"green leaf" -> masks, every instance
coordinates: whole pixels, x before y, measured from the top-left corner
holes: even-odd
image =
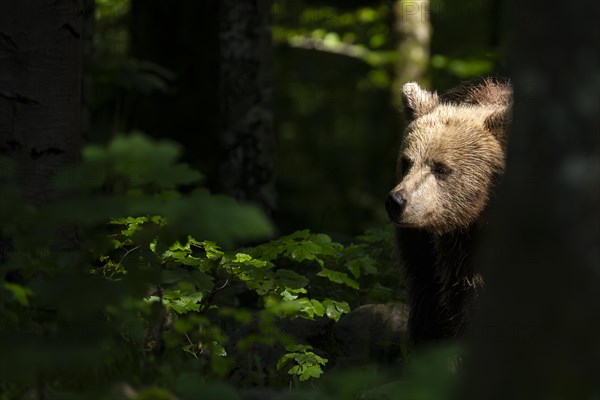
[[[317,300],[313,299],[311,299],[311,303],[313,307],[315,314],[319,316],[323,316],[325,313],[325,307],[322,303]]]
[[[219,246],[215,243],[210,241],[206,241],[200,242],[196,241],[190,237],[188,242],[195,245],[200,246],[204,249],[206,253],[206,257],[211,260],[216,260],[222,258],[224,254],[224,252],[220,250]]]
[[[28,298],[32,295],[32,291],[30,289],[14,283],[4,283],[3,286],[5,289],[11,292],[15,300],[20,304],[24,306],[29,306],[29,300]]]
[[[171,260],[176,262],[180,264],[192,266],[203,267],[207,264],[207,260],[205,258],[192,256],[192,251],[190,247],[189,240],[186,245],[182,245],[178,242],[175,242],[168,250],[163,253],[162,257],[166,262]]]
[[[275,285],[275,283],[271,280],[269,279],[262,282],[250,282],[252,281],[247,282],[248,287],[254,290],[255,290],[258,295],[263,296],[270,292],[274,289]]]
[[[281,357],[278,361],[276,367],[277,370],[280,370],[289,360],[293,359],[295,355],[291,353],[288,353]]]
[[[305,381],[311,378],[316,378],[320,377],[323,372],[322,371],[321,367],[318,365],[315,365],[311,366],[306,366],[300,375],[299,380],[301,381]]]
[[[317,234],[313,234],[308,237],[308,241],[309,240],[316,243],[327,244],[332,242],[330,237],[328,235],[321,233]]]
[[[346,267],[352,274],[355,278],[360,278],[361,274],[361,268],[360,261],[358,260],[352,260],[346,263]]]
[[[363,257],[351,260],[346,263],[346,266],[355,278],[359,278],[362,272],[366,275],[373,274],[377,273],[377,262],[368,256]]]
[[[291,270],[285,269],[280,269],[275,272],[274,278],[278,283],[286,288],[299,289],[304,287],[310,282],[307,278]]]
[[[312,242],[318,244],[320,248],[320,255],[334,255],[343,250],[343,246],[338,243],[332,242],[330,237],[325,234],[311,234],[307,240]]]
[[[342,314],[350,312],[350,308],[347,302],[340,302],[330,299],[325,299],[322,303],[325,308],[327,316],[332,319],[338,321]]]
[[[280,239],[282,241],[291,241],[298,240],[298,239],[302,240],[306,239],[310,235],[310,231],[306,229],[307,230],[300,230],[293,233],[289,235],[285,236]]]
[[[319,364],[325,365],[328,361],[328,359],[324,358],[321,357],[313,353],[311,353],[313,356],[313,360],[317,362]]]
[[[369,246],[365,244],[353,244],[343,249],[343,256],[344,258],[349,260],[362,257],[368,254],[369,248]]]
[[[288,352],[306,352],[313,349],[313,347],[309,345],[297,344],[292,344],[290,345],[286,345],[285,348]]]
[[[175,311],[180,314],[186,313],[190,311],[199,311],[200,306],[199,302],[202,300],[203,294],[199,292],[189,296],[183,296],[178,299],[172,300],[166,300],[165,304],[171,307]]]
[[[292,290],[291,292],[288,288],[288,290],[285,290],[280,293],[282,300],[288,301],[297,299],[298,297],[298,293],[303,292],[301,293],[306,293],[306,289],[301,289],[296,291]]]
[[[168,270],[163,270],[162,275],[162,282],[167,284],[174,283],[182,281],[190,281],[190,276],[189,272],[183,269],[179,268],[178,269]]]
[[[359,289],[359,285],[358,282],[351,278],[345,273],[324,268],[316,276],[324,277],[335,283],[344,284],[355,289]]]
[[[303,366],[297,365],[288,370],[288,374],[293,375],[295,375],[301,373],[302,371]]]
[[[260,258],[261,258],[268,261],[272,260],[278,257],[283,252],[282,247],[269,244],[265,244],[267,245],[261,246],[260,253]]]
[[[190,273],[191,279],[197,289],[202,292],[207,293],[213,289],[214,285],[214,278],[202,271],[197,270]]]
[[[235,256],[231,262],[243,264],[247,266],[251,266],[255,267],[260,268],[267,266],[267,262],[263,260],[253,258],[251,255],[243,253],[236,253]]]
[[[243,263],[248,261],[253,259],[252,258],[250,255],[242,253],[239,253],[235,254],[235,259],[234,257],[233,262]]]
[[[290,246],[286,252],[289,257],[297,261],[312,260],[314,259],[316,254],[320,254],[321,250],[320,246],[314,243],[307,241],[295,243],[295,246]]]
[[[296,344],[286,345],[286,349],[289,353],[280,358],[277,364],[277,370],[281,369],[288,361],[292,360],[297,364],[288,370],[288,374],[299,376],[300,380],[304,381],[313,378],[318,378],[322,373],[320,365],[325,365],[329,360],[319,356],[312,352],[312,348],[310,345]]]
[[[312,319],[313,318],[315,314],[315,310],[313,305],[309,298],[299,298],[293,301],[299,306],[299,311],[304,312],[308,317]]]

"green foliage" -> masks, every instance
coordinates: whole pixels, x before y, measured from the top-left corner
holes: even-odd
[[[14,283],[10,283],[6,282],[8,283],[4,283],[3,288],[7,291],[11,293],[15,301],[22,306],[28,306],[29,302],[28,297],[31,296],[32,292],[30,289]]]
[[[366,3],[342,2],[325,4],[311,1],[297,0],[293,1],[277,1],[273,3],[273,41],[275,46],[274,97],[278,138],[278,162],[277,169],[280,199],[279,226],[289,230],[305,226],[314,231],[323,231],[353,236],[370,226],[382,224],[386,217],[381,206],[383,197],[393,179],[393,165],[396,155],[394,149],[398,147],[397,112],[389,102],[397,56],[396,43],[392,25],[393,11],[391,2],[381,1]],[[314,69],[315,64],[320,66],[318,71]]]
[[[462,79],[472,79],[484,75],[489,74],[493,71],[494,65],[493,61],[490,57],[474,58],[465,60],[457,59],[450,59],[442,55],[436,55],[431,58],[431,64],[433,68],[445,70],[450,73]]]
[[[156,142],[138,133],[129,136],[118,136],[106,146],[86,147],[81,164],[58,174],[54,183],[62,195],[45,206],[33,207],[22,200],[15,185],[3,187],[0,222],[1,237],[10,239],[5,261],[0,264],[0,351],[4,357],[0,367],[0,390],[18,396],[31,387],[39,387],[50,396],[67,397],[71,393],[97,393],[124,379],[134,385],[139,397],[191,397],[203,391],[208,380],[226,377],[238,362],[237,355],[257,344],[287,346],[287,352],[281,350],[279,367],[259,361],[247,371],[249,377],[265,368],[273,377],[286,362],[294,363],[287,372],[302,381],[320,377],[327,360],[313,353],[309,345],[296,343],[276,328],[281,319],[325,317],[336,320],[370,298],[375,287],[368,279],[389,269],[389,231],[372,231],[345,246],[324,235],[304,230],[250,247],[236,247],[241,243],[267,237],[272,227],[259,210],[193,186],[200,181],[202,175],[177,161],[181,148],[168,141]],[[240,325],[249,325],[258,320],[259,333],[249,332],[233,341],[228,339]]]
[[[332,7],[316,7],[304,6],[300,8],[297,4],[282,2],[275,2],[273,9],[274,15],[279,24],[273,27],[273,37],[275,42],[286,43],[292,47],[309,48],[359,59],[373,66],[392,65],[396,59],[396,53],[390,49],[390,30],[385,20],[390,16],[391,10],[389,4],[381,4],[374,7],[365,7],[350,11],[340,12]],[[358,38],[364,38],[365,43],[360,43]]]
[[[291,345],[286,347],[288,353],[281,357],[277,363],[277,369],[280,370],[285,365],[292,361],[294,365],[287,371],[288,374],[297,376],[301,382],[313,378],[319,378],[323,372],[320,366],[324,366],[329,360],[319,356],[312,352],[312,346],[304,345]]]
[[[112,55],[120,55],[124,54],[127,48],[128,32],[123,26],[130,8],[130,0],[95,0],[95,16],[96,30],[101,33],[96,36],[95,45],[102,52],[108,52]]]
[[[216,241],[228,247],[236,241],[268,236],[271,231],[270,223],[252,206],[237,204],[233,199],[208,193],[205,189],[197,188],[185,196],[174,190],[180,186],[193,184],[201,179],[201,174],[175,161],[181,151],[179,146],[172,142],[164,141],[154,143],[137,132],[129,136],[117,136],[107,147],[89,146],[83,153],[83,164],[61,172],[56,178],[57,188],[78,194],[50,206],[48,212],[55,218],[68,222],[93,226],[115,216],[134,216],[159,215],[169,222],[160,233],[168,241],[190,235]]]
[[[71,174],[62,174],[59,178],[59,188],[72,185],[79,187],[85,187],[86,183],[90,185],[98,184],[98,181],[90,181],[89,177],[94,177],[104,184],[110,178],[111,173],[127,179],[129,188],[149,187],[152,191],[173,189],[178,186],[195,183],[201,179],[201,174],[185,165],[176,163],[178,157],[181,151],[179,146],[172,142],[163,141],[155,143],[150,141],[137,131],[127,136],[117,136],[105,147],[90,145],[83,150],[84,165],[71,171]],[[69,181],[64,180],[69,177]]]
[[[371,400],[378,400],[451,399],[456,398],[457,391],[461,376],[458,368],[463,352],[462,348],[456,344],[447,344],[432,347],[408,359],[401,375],[397,370],[378,366],[366,366],[338,370],[325,373],[318,381],[309,386],[300,386],[296,392],[289,392],[285,399],[304,399],[308,398],[331,399],[348,399],[357,398]],[[305,356],[311,350],[310,346],[290,346],[289,352],[278,361],[278,368],[291,365],[295,367],[293,375],[297,376],[301,364],[324,365],[318,362],[320,357],[315,358],[311,355]],[[311,372],[319,370],[315,368]]]

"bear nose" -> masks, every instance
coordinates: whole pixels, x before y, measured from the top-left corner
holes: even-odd
[[[398,221],[398,220],[404,209],[406,204],[406,199],[402,197],[401,193],[395,192],[391,192],[388,196],[386,200],[385,205],[389,218],[393,221]]]

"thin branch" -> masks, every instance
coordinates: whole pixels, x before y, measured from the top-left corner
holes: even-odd
[[[124,255],[121,258],[117,264],[119,266],[121,266],[122,263],[127,256],[132,252],[140,248],[141,246],[142,245],[138,245],[126,251]]]
[[[219,287],[214,289],[201,300],[200,305],[201,312],[204,312],[208,307],[210,303],[214,297],[217,293],[225,288],[229,283],[229,278],[226,278],[225,282]]]

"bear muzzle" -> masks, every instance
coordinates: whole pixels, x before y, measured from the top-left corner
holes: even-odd
[[[406,205],[406,200],[399,192],[393,191],[388,196],[385,202],[386,211],[387,211],[389,219],[393,222],[398,224],[401,223],[401,216],[403,212]]]

